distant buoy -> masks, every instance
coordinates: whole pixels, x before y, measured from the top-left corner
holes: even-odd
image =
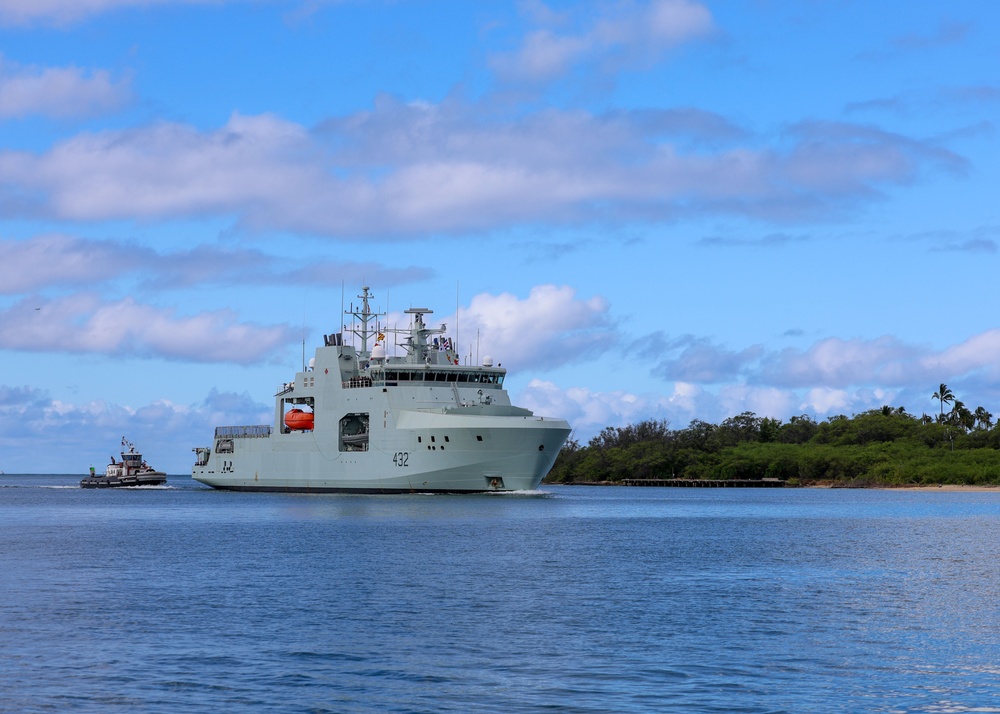
[[[313,430],[314,426],[314,414],[311,412],[306,412],[297,408],[289,411],[285,416],[284,420],[287,427],[292,430]]]

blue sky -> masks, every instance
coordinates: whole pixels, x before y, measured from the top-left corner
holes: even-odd
[[[819,419],[890,404],[917,414],[938,411],[931,395],[944,381],[964,403],[1000,414],[1000,326],[994,306],[1000,240],[1000,4],[981,2],[828,2],[820,0],[612,0],[598,3],[267,0],[0,0],[0,469],[12,472],[80,472],[106,458],[124,434],[139,444],[154,464],[176,474],[190,470],[192,447],[209,444],[215,424],[267,423],[275,385],[290,379],[326,333],[339,328],[341,303],[367,283],[398,325],[407,306],[430,306],[467,353],[492,356],[510,370],[507,384],[516,403],[570,421],[582,442],[609,425],[664,418],[679,429],[695,418],[715,422],[746,410],[782,419],[805,413]]]

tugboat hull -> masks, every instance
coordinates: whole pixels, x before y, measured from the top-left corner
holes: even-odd
[[[95,476],[87,477],[81,480],[80,486],[84,488],[103,488],[130,487],[160,485],[165,484],[167,480],[167,475],[163,472],[150,472],[137,476],[121,477]]]

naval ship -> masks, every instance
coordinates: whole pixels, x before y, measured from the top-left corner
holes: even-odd
[[[446,334],[446,325],[430,329],[424,319],[433,312],[426,308],[408,308],[409,329],[389,329],[378,321],[387,313],[371,311],[371,289],[363,286],[359,305],[343,312],[352,319],[339,333],[328,334],[304,369],[276,390],[273,424],[216,427],[212,446],[196,448],[192,478],[218,489],[249,491],[388,493],[454,493],[534,490],[551,468],[571,429],[566,420],[535,415],[530,410],[512,405],[504,385],[506,370],[485,356],[480,365],[461,364],[456,345]],[[394,354],[389,357],[387,336],[393,338]]]

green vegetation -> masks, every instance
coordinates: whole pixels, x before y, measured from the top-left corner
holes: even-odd
[[[1000,485],[1000,423],[994,426],[991,414],[981,407],[971,413],[943,383],[933,397],[941,402],[939,417],[909,415],[904,408],[886,406],[849,417],[840,414],[819,423],[807,415],[792,417],[787,423],[745,412],[717,425],[695,420],[685,429],[671,430],[666,421],[648,421],[620,428],[608,427],[584,446],[571,437],[560,453],[546,481],[555,483],[620,482],[625,479],[748,479],[779,478],[793,485],[825,484],[858,487],[946,484]]]

